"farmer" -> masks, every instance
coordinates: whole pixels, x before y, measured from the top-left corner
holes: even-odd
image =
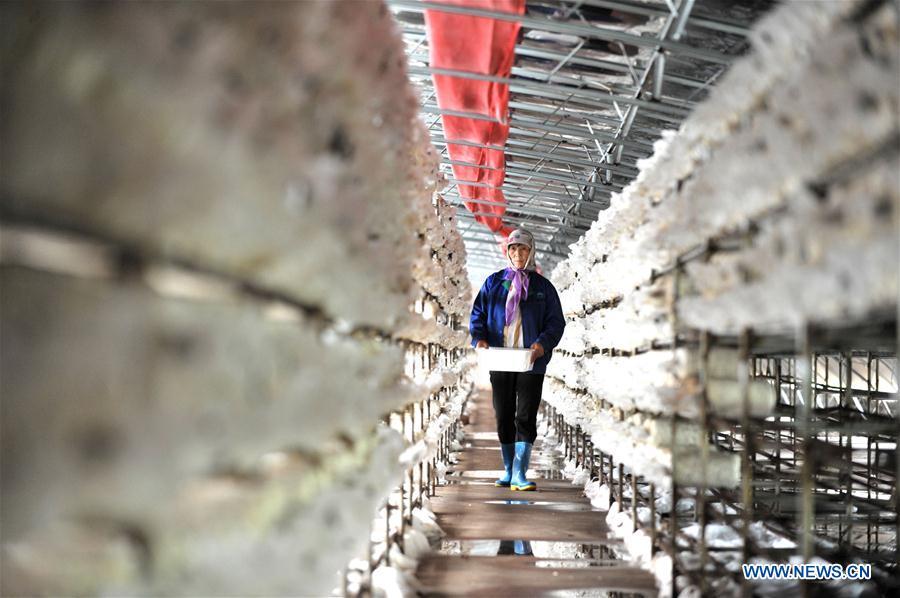
[[[489,275],[477,295],[471,312],[470,331],[475,348],[502,347],[529,348],[531,352],[532,370],[524,372],[491,371],[492,397],[505,473],[495,485],[523,491],[536,490],[536,484],[525,479],[532,448],[537,435],[537,415],[542,393],[544,374],[552,352],[559,342],[564,330],[565,322],[558,294],[551,282],[535,271],[534,238],[527,230],[520,228],[510,233],[506,242],[507,268]]]

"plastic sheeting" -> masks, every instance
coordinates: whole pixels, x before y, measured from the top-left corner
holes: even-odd
[[[488,118],[484,119],[442,114],[442,121],[450,159],[467,164],[452,164],[455,179],[478,185],[459,184],[458,189],[465,205],[473,214],[476,220],[504,238],[515,228],[503,224],[502,218],[506,209],[506,200],[501,189],[505,175],[504,147],[509,133],[508,117],[509,86],[491,81],[435,74],[434,80],[438,104],[442,110],[474,113]],[[520,27],[520,23],[431,10],[425,13],[432,68],[456,70],[508,78],[512,67],[515,43]],[[523,15],[525,7],[525,0],[442,0],[443,3]],[[455,144],[451,141],[460,141],[488,147]]]

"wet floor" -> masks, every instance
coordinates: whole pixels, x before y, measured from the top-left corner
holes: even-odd
[[[615,558],[611,549],[621,547],[621,543],[611,536],[605,522],[605,513],[593,509],[579,487],[573,485],[561,475],[562,463],[558,453],[539,439],[535,445],[528,479],[537,482],[536,492],[517,492],[494,486],[494,481],[501,475],[502,462],[495,430],[489,389],[474,395],[459,461],[447,472],[448,485],[438,487],[431,502],[439,523],[446,535],[440,551],[423,559],[416,573],[424,596],[462,595],[469,596],[538,596],[563,598],[602,596],[614,591],[631,595],[656,596],[654,578],[647,572]]]

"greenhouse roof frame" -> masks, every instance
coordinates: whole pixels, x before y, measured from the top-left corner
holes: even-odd
[[[410,79],[419,90],[421,112],[449,184],[441,194],[458,209],[460,230],[467,248],[470,277],[476,285],[487,272],[502,268],[506,263],[500,252],[485,245],[498,245],[494,235],[463,207],[451,166],[467,164],[449,159],[446,144],[477,145],[445,138],[441,120],[443,114],[491,120],[488,116],[439,109],[431,76],[438,74],[510,84],[509,136],[504,150],[507,160],[503,192],[507,199],[505,224],[530,227],[537,240],[537,261],[547,275],[568,254],[568,245],[584,235],[601,210],[609,207],[612,194],[622,190],[639,174],[639,161],[650,157],[654,143],[666,129],[677,129],[729,65],[748,48],[747,36],[755,20],[775,4],[774,0],[747,0],[738,3],[722,0],[527,0],[524,16],[424,0],[387,0],[404,38]],[[427,9],[520,22],[522,29],[515,47],[515,61],[509,78],[430,67],[423,12]]]

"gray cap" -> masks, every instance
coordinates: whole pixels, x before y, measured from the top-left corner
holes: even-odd
[[[528,260],[524,268],[526,270],[536,270],[535,255],[534,238],[531,232],[522,228],[517,228],[508,235],[506,242],[506,256],[509,267],[515,268],[508,254],[508,249],[511,244],[520,244],[528,246],[530,249]]]
[[[523,244],[534,250],[534,239],[532,233],[522,228],[518,228],[510,233],[507,238],[507,247],[512,244]]]

